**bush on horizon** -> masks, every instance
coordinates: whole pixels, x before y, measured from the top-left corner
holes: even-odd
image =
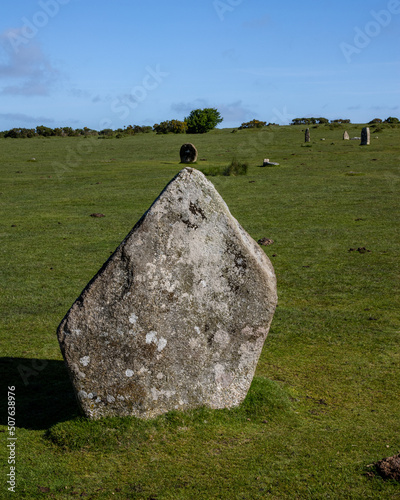
[[[219,112],[216,108],[206,108],[202,109],[191,110],[189,116],[184,119],[187,124],[187,133],[200,134],[208,132],[214,129],[217,125],[223,121],[223,119]]]

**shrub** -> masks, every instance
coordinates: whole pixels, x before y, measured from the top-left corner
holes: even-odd
[[[176,134],[185,133],[186,131],[186,123],[178,120],[173,119],[175,120],[166,121],[159,123],[161,124],[156,124],[153,126],[153,130],[158,134],[163,134],[172,133]]]
[[[266,126],[266,122],[260,121],[255,119],[251,120],[252,121],[242,123],[239,129],[257,128],[261,128],[265,126]]]
[[[297,125],[324,124],[329,123],[329,120],[323,117],[316,118],[314,117],[306,118],[302,117],[304,118],[297,118],[293,119],[291,125]]]
[[[37,126],[36,129],[36,133],[41,136],[47,137],[54,136],[55,134],[53,130],[53,129],[50,128],[42,125],[43,126]]]
[[[217,109],[213,108],[206,108],[200,109],[192,110],[188,117],[185,118],[185,122],[187,123],[187,132],[196,134],[201,133],[205,133],[214,129],[217,125],[223,121],[223,119]]]
[[[388,117],[385,121],[385,123],[393,124],[397,124],[400,123],[400,120],[398,118],[394,117]]]
[[[125,131],[124,130],[125,135],[135,135],[141,133],[148,133],[152,131],[154,129],[150,126],[149,126],[129,125],[128,125]]]
[[[3,137],[6,138],[30,138],[35,137],[35,129],[17,128],[16,128],[3,132]]]
[[[99,135],[105,137],[112,137],[114,135],[114,131],[112,129],[108,128],[106,129],[104,129],[99,132]]]

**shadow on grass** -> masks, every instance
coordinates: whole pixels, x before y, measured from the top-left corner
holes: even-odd
[[[5,357],[0,359],[0,377],[2,385],[0,424],[8,425],[6,400],[9,387],[15,386],[16,416],[16,427],[32,430],[45,430],[57,423],[77,417],[80,413],[69,377],[63,361],[38,359],[16,358]]]

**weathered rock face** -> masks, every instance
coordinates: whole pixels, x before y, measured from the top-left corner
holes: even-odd
[[[345,131],[343,135],[343,140],[350,140],[350,139],[349,135],[347,131]]]
[[[370,145],[370,131],[369,127],[365,127],[362,129],[361,136],[361,145]]]
[[[310,131],[308,127],[305,132],[305,141],[306,143],[311,141],[310,136]]]
[[[224,201],[203,174],[193,168],[185,168],[172,180],[81,294],[60,324],[57,335],[82,411],[90,418],[118,415],[132,415],[142,418],[150,418],[173,409],[183,409],[205,406],[216,408],[237,406],[246,396],[275,310],[277,300],[275,274],[269,259],[231,214]]]
[[[187,164],[196,162],[197,161],[198,153],[196,148],[193,144],[189,143],[185,143],[187,144],[183,144],[180,150],[180,155],[181,163]]]

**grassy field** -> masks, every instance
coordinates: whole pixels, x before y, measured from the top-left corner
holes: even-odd
[[[304,128],[295,126],[233,131],[225,129],[198,136],[160,136],[152,133],[119,139],[73,138],[0,139],[1,267],[1,425],[1,473],[0,498],[187,499],[400,499],[400,483],[385,481],[374,473],[373,462],[400,452],[400,229],[400,128],[387,128],[372,136],[370,147],[360,147],[360,141],[342,141],[343,128],[311,127],[311,144],[304,144]],[[196,167],[210,173],[228,166],[233,157],[248,164],[247,176],[209,176],[235,216],[254,239],[273,238],[274,244],[264,248],[277,273],[279,304],[247,399],[239,409],[214,411],[204,409],[183,413],[173,412],[148,422],[127,418],[89,422],[80,416],[54,331],[77,296],[172,177],[183,167],[179,163],[179,148],[185,142],[194,142],[200,154]],[[8,492],[7,387],[16,387],[16,493]],[[360,136],[361,125],[346,125],[351,137]],[[261,167],[264,158],[281,164],[277,167]],[[106,215],[100,219],[89,216],[92,212]]]

